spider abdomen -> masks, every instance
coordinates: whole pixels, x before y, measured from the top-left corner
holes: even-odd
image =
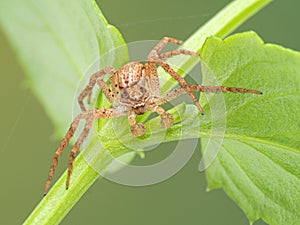
[[[142,77],[143,69],[144,65],[142,63],[136,62],[133,62],[129,63],[120,68],[117,72],[118,85],[120,89],[122,89],[131,86],[139,81]]]

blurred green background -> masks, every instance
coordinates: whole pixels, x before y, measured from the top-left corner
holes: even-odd
[[[53,127],[44,110],[40,104],[23,83],[25,75],[3,31],[0,29],[0,64],[1,72],[0,93],[1,111],[0,150],[1,154],[0,161],[1,186],[0,197],[0,224],[21,224],[42,198],[43,187],[54,151],[59,142],[53,138]],[[236,204],[221,190],[206,192],[206,185],[205,174],[198,172],[198,164],[201,156],[199,150],[184,168],[177,175],[162,183],[146,187],[128,187],[113,183],[103,179],[96,182],[77,204],[61,224],[123,224],[127,225],[144,224],[198,224],[223,225],[248,224],[246,216]],[[157,0],[147,1],[97,0],[98,4],[109,22],[118,28],[127,42],[142,40],[157,40],[164,36],[169,36],[184,40],[230,1],[224,0],[161,1]],[[267,42],[275,43],[296,50],[300,49],[299,11],[300,7],[300,1],[294,0],[276,0],[244,24],[235,32],[254,30]],[[66,167],[67,153],[60,161],[56,174],[56,179]],[[265,224],[261,220],[254,225]]]

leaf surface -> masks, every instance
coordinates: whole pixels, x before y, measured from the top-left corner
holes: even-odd
[[[108,24],[94,0],[74,0],[71,5],[69,1],[65,0],[61,1],[34,1],[30,0],[24,1],[13,0],[11,1],[1,1],[0,6],[0,17],[1,25],[13,47],[14,47],[24,69],[26,74],[26,83],[39,99],[44,108],[54,123],[56,130],[60,137],[64,134],[72,118],[71,111],[77,87],[80,80],[90,65],[96,61],[100,56],[125,43],[117,29]],[[119,54],[117,60],[111,53],[106,65],[117,65],[121,59],[127,58],[125,51],[123,55]]]
[[[262,96],[247,94],[241,94],[227,93],[223,94],[226,105],[226,127],[225,138],[217,158],[206,171],[208,183],[208,189],[221,188],[244,210],[252,223],[261,217],[269,224],[299,224],[300,192],[300,79],[300,53],[272,44],[264,44],[260,38],[253,32],[248,32],[231,36],[223,41],[214,37],[208,38],[203,47],[201,53],[203,61],[207,64],[219,84],[225,86],[242,87],[259,90],[263,92]],[[209,85],[210,81],[206,79],[204,74],[203,85]],[[203,137],[203,147],[209,139]],[[209,129],[210,124],[206,123],[204,129]],[[203,108],[209,111],[209,103]],[[210,103],[214,100],[212,96]]]

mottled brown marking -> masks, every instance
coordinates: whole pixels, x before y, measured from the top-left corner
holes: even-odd
[[[144,65],[138,62],[132,62],[123,66],[117,71],[118,85],[120,88],[121,89],[128,87],[140,80],[142,76],[142,72],[143,68]]]

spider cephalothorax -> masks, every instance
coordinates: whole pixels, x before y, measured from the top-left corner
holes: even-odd
[[[129,108],[126,110],[132,109],[137,112],[135,113],[138,114],[143,114],[145,111],[145,107],[148,102],[151,98],[151,95],[149,91],[145,85],[145,81],[143,77],[142,80],[136,82],[131,84],[131,85],[120,90],[120,96],[119,96],[117,104],[124,105],[122,106],[126,106]]]
[[[131,133],[135,136],[142,136],[145,132],[145,125],[136,122],[136,115],[142,114],[148,111],[157,113],[161,118],[161,124],[163,128],[168,128],[172,126],[173,122],[173,116],[162,108],[161,105],[174,99],[180,95],[186,93],[190,96],[200,113],[204,113],[198,101],[192,91],[199,92],[239,92],[246,93],[261,94],[260,91],[232,87],[216,86],[188,85],[185,80],[172,69],[165,61],[165,59],[182,54],[199,57],[198,53],[182,49],[178,49],[162,53],[158,53],[168,42],[176,44],[181,44],[182,42],[172,38],[164,37],[149,53],[146,63],[134,62],[129,63],[123,66],[117,71],[112,67],[107,67],[91,75],[89,83],[77,98],[82,111],[72,122],[69,129],[57,149],[51,165],[47,181],[45,186],[44,195],[48,192],[49,186],[53,176],[59,157],[70,140],[78,126],[80,120],[84,119],[86,122],[83,130],[75,144],[71,150],[68,169],[68,176],[66,182],[66,188],[68,189],[73,166],[73,162],[76,154],[84,140],[87,136],[94,120],[104,118],[114,118],[127,115]],[[86,110],[83,101],[88,96],[88,104],[90,101],[92,90],[97,83],[105,96],[111,104],[113,108],[101,109],[102,108]],[[161,67],[175,79],[182,87],[176,88],[166,93],[161,94],[156,65]],[[102,75],[110,73],[110,86],[102,79]]]

